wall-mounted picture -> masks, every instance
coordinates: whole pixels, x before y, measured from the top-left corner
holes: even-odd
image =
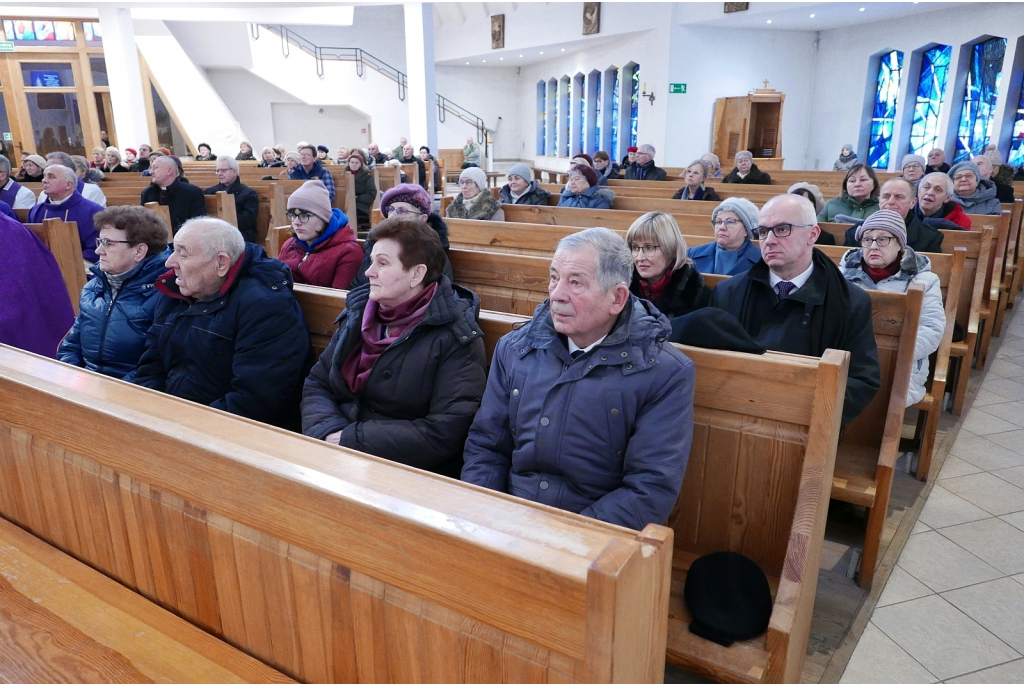
[[[584,2],[583,29],[583,35],[593,35],[600,33],[600,2]]]
[[[491,16],[491,29],[492,49],[500,49],[504,48],[505,29],[505,16],[503,14]]]
[[[727,13],[745,11],[749,9],[749,2],[724,2],[724,12]]]

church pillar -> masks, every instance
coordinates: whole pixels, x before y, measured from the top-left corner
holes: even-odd
[[[145,141],[156,147],[156,141],[150,141],[146,115],[146,109],[133,24],[130,9],[100,4],[98,8],[109,87],[114,128],[118,142],[122,149],[126,147],[136,147]]]
[[[408,78],[407,100],[410,128],[408,139],[414,147],[414,154],[418,154],[415,149],[422,145],[428,146],[433,154],[437,155],[437,116],[432,3],[413,2],[404,4],[406,59]]]

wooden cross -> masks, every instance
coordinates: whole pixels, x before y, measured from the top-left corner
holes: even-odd
[[[763,83],[764,83],[764,89],[767,89],[769,81],[766,78]]]

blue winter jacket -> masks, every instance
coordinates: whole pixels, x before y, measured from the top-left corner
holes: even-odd
[[[154,286],[156,279],[167,270],[164,264],[170,253],[169,249],[160,254],[151,255],[138,264],[128,273],[114,298],[106,273],[95,264],[90,269],[94,276],[83,288],[80,299],[80,310],[73,326],[58,349],[57,358],[63,362],[131,382],[145,346],[146,336],[154,317],[156,305],[162,296]]]
[[[563,188],[558,204],[561,207],[572,207],[602,209],[610,209],[614,200],[615,195],[613,191],[599,186],[592,186],[580,194],[575,194],[567,188]]]
[[[298,427],[302,382],[313,361],[310,339],[302,310],[292,294],[292,275],[288,266],[268,256],[258,244],[245,243],[245,250],[218,293],[198,301],[181,295],[172,270],[158,277],[156,288],[168,296],[159,299],[134,383],[272,425]]]
[[[677,500],[689,456],[693,427],[694,363],[666,341],[671,331],[668,320],[650,303],[632,296],[613,330],[599,345],[573,360],[565,342],[554,329],[547,300],[538,307],[531,322],[500,339],[495,350],[484,396],[465,445],[462,480],[640,531],[648,523],[665,524]]]
[[[716,242],[712,241],[688,249],[688,255],[693,261],[698,271],[704,274],[715,274],[715,258],[718,247]],[[761,260],[761,251],[754,242],[747,240],[739,250],[740,253],[735,264],[725,275],[735,275],[747,272],[755,264]]]

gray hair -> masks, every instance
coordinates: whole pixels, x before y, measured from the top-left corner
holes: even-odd
[[[954,193],[954,185],[952,179],[947,174],[940,172],[934,172],[926,175],[918,182],[919,184],[924,182],[925,180],[932,179],[931,182],[936,184],[936,179],[940,176],[942,180],[942,184],[946,191],[947,196],[951,197]]]
[[[747,150],[740,150],[735,155],[735,161],[738,161],[742,157],[749,158],[753,161],[753,156],[751,152]]]
[[[648,154],[654,157],[656,153],[655,148],[650,144],[642,144],[638,147],[637,152]]]
[[[237,161],[232,157],[228,155],[223,155],[217,158],[216,164],[218,165],[222,162],[227,163],[230,168],[237,172],[239,171],[239,165]]]
[[[916,184],[902,177],[894,177],[882,184],[883,189],[884,186],[895,181],[901,181],[909,187],[910,191],[910,197],[916,199],[917,195],[917,189]]]
[[[177,164],[173,159],[160,153],[151,163],[151,167],[152,169],[156,164],[162,160],[169,164],[174,168],[176,176],[180,177],[181,173]]]
[[[66,181],[71,182],[77,185],[78,178],[76,171],[72,168],[70,169],[62,164],[56,164],[46,167],[46,171],[52,171],[59,177]]]
[[[46,160],[49,161],[57,160],[60,164],[73,170],[77,171],[74,161],[70,155],[61,151],[55,151],[46,155]]]
[[[72,155],[71,159],[74,164],[76,172],[81,172],[84,174],[88,173],[89,169],[89,165],[88,161],[84,156],[78,155]]]
[[[616,232],[604,227],[594,227],[567,235],[559,241],[555,254],[563,251],[574,250],[588,245],[595,250],[597,259],[597,269],[596,276],[605,292],[621,282],[628,287],[632,279],[633,263],[630,251],[624,239]]]
[[[771,207],[777,204],[788,204],[795,207],[800,213],[800,223],[812,226],[818,225],[817,215],[814,204],[803,195],[791,194],[787,194],[776,196],[768,200],[761,209],[761,215]]]
[[[199,243],[204,255],[208,260],[212,260],[220,253],[226,253],[233,264],[241,256],[245,249],[245,242],[238,228],[219,218],[205,216],[192,219],[184,223],[174,236],[180,242],[183,232],[199,231]]]
[[[12,170],[12,166],[10,161],[5,155],[0,155],[0,171],[9,175]]]

